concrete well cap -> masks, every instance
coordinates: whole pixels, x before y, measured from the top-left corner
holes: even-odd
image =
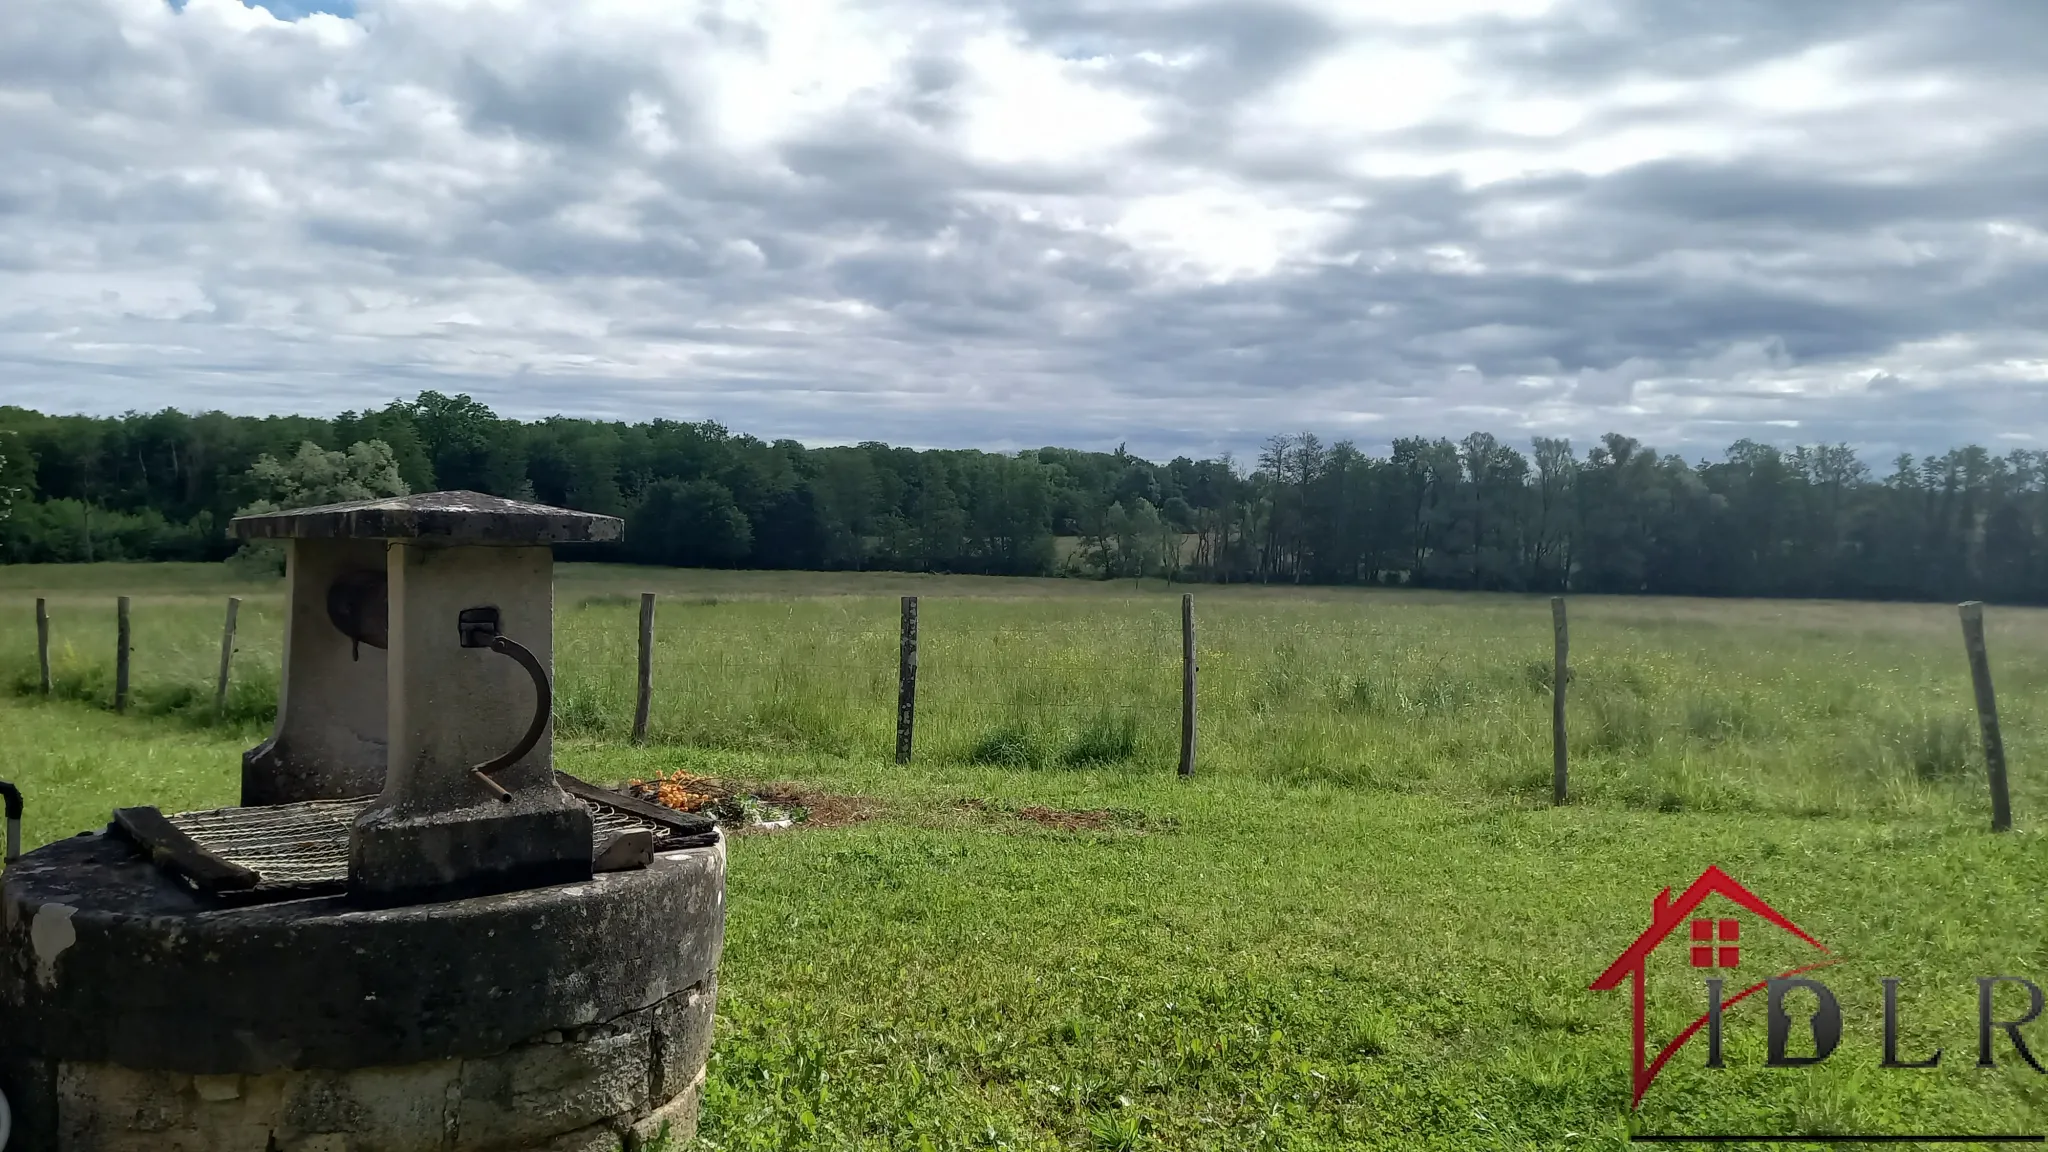
[[[235,535],[247,539],[315,538],[320,539],[438,539],[452,543],[520,545],[617,541],[623,535],[620,518],[513,500],[467,491],[442,491],[294,509],[237,517],[230,524]]]

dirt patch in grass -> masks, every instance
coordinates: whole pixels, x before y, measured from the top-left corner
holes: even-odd
[[[798,823],[807,827],[838,827],[865,821],[875,814],[875,806],[864,798],[826,793],[784,784],[754,786],[751,795],[764,803],[778,808],[799,810],[805,814]]]
[[[1075,832],[1125,829],[1151,830],[1174,825],[1172,820],[1155,818],[1136,810],[1113,808],[1074,810],[1056,809],[1040,805],[1015,806],[970,797],[956,803],[959,809],[993,820],[1019,820],[1060,831]]]
[[[681,811],[701,812],[714,816],[725,829],[738,833],[776,831],[794,827],[817,828],[846,826],[865,820],[874,815],[874,804],[861,798],[827,793],[788,783],[765,783],[723,780],[679,771],[652,779],[627,781],[623,789],[631,795]]]

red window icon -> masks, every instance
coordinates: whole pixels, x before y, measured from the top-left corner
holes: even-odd
[[[1740,933],[1740,923],[1732,918],[1713,920],[1703,918],[1690,921],[1690,937],[1693,942],[1690,952],[1690,965],[1697,968],[1733,968],[1739,966],[1740,949],[1738,944]],[[1717,950],[1713,945],[1717,938],[1721,945]]]

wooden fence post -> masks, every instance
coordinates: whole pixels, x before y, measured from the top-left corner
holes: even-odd
[[[915,698],[918,659],[918,596],[906,595],[901,598],[901,616],[896,763],[907,764],[911,761],[914,726]]]
[[[117,658],[114,708],[118,713],[126,710],[129,695],[131,638],[130,615],[130,596],[119,596],[117,602]]]
[[[41,693],[47,697],[52,693],[52,683],[49,652],[50,622],[45,598],[39,597],[36,602],[36,619],[39,680]]]
[[[1983,628],[1983,604],[1974,600],[1958,605],[1970,667],[1992,802],[1992,831],[1997,832],[2009,831],[2012,825],[2007,773]]]
[[[1563,597],[1553,597],[1551,601],[1554,633],[1553,698],[1553,805],[1563,805],[1567,798],[1568,764],[1566,718],[1566,688],[1569,677],[1568,656],[1568,634],[1566,605]]]
[[[645,741],[651,705],[651,678],[656,594],[644,591],[641,596],[639,624],[639,638],[636,704],[632,732],[632,743],[639,744]]]
[[[224,713],[226,697],[230,680],[231,668],[240,598],[230,596],[228,600],[221,647],[216,693],[215,720],[219,721]]]
[[[1194,771],[1196,752],[1196,736],[1197,662],[1196,655],[1194,613],[1191,594],[1184,594],[1182,600],[1182,638],[1183,642],[1181,752],[1178,773],[1180,777],[1191,777]]]

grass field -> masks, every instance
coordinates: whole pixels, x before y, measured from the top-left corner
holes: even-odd
[[[2048,613],[1994,608],[1988,618],[2019,831],[1991,836],[1967,673],[1953,606],[1574,599],[1571,806],[1549,808],[1549,613],[1541,598],[1197,587],[1202,675],[1199,774],[1177,781],[1180,588],[1052,581],[694,572],[567,565],[557,580],[558,760],[573,773],[607,781],[684,767],[865,797],[875,816],[850,826],[738,838],[732,848],[729,939],[704,1138],[722,1148],[1619,1148],[1627,1143],[1629,1018],[1626,996],[1585,987],[1648,921],[1652,895],[1718,863],[1835,950],[1846,1035],[1836,1056],[1812,1069],[1764,1068],[1762,1004],[1729,1010],[1726,1070],[1704,1070],[1699,1041],[1677,1056],[1643,1103],[1649,1131],[2041,1131],[2048,1122],[2048,1084],[2000,1043],[2001,1068],[1975,1068],[1976,976],[2016,974],[2048,985],[2044,760],[2048,755]],[[28,792],[31,842],[102,823],[116,801],[180,807],[233,802],[239,751],[260,737],[277,678],[279,586],[234,584],[219,567],[0,568],[0,676],[32,694],[0,697],[6,774]],[[897,601],[907,591],[923,596],[917,762],[893,765]],[[661,593],[652,743],[629,747],[634,623],[641,589]],[[1701,1012],[1699,975],[1668,948],[1652,971],[1650,1035],[1666,1038]],[[108,714],[115,593],[134,596],[136,705],[125,718]],[[1903,979],[1903,1056],[1947,1050],[1934,1070],[1879,1070],[1881,976]],[[244,596],[236,695],[222,722],[211,715],[222,597]],[[60,701],[33,699],[33,597],[51,597]],[[1798,962],[1747,923],[1742,973],[1751,981]],[[1095,828],[1053,828],[1009,814],[1023,805],[1101,812]],[[2006,987],[1998,1011],[2024,1013],[2025,995]],[[2026,1031],[2048,1053],[2048,1021]]]

